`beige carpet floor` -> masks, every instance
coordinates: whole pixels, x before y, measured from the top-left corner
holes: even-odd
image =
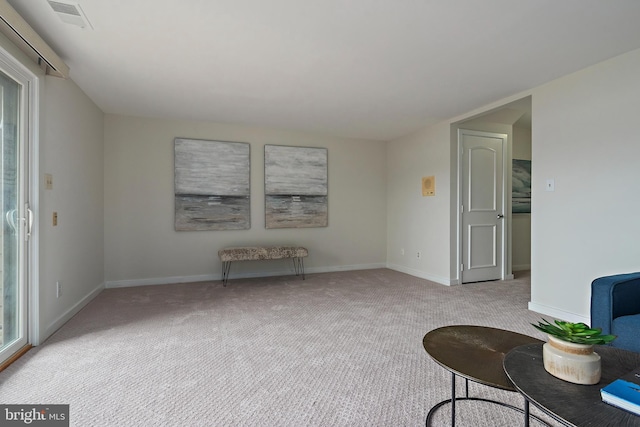
[[[69,404],[72,426],[423,426],[429,408],[450,395],[450,374],[430,359],[422,347],[422,339],[427,331],[444,325],[469,324],[497,327],[543,338],[530,324],[541,316],[526,309],[531,292],[527,273],[516,274],[516,280],[478,283],[449,287],[386,269],[308,275],[305,281],[295,276],[232,280],[225,289],[219,281],[199,283],[107,289],[42,345],[32,350],[0,374],[0,403]],[[459,402],[457,426],[522,426],[522,415],[499,406],[474,402]],[[523,406],[521,395],[471,383],[470,394]],[[449,425],[449,407],[443,407],[435,416],[433,426]],[[464,391],[459,380],[459,395]]]

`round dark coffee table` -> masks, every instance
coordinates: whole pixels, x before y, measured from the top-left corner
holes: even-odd
[[[452,411],[452,426],[455,426],[455,408],[457,400],[473,400],[493,403],[516,410],[524,414],[525,418],[524,425],[529,426],[529,407],[526,398],[524,410],[502,402],[481,398],[469,397],[468,386],[468,380],[492,387],[513,392],[517,391],[505,373],[503,367],[504,356],[514,348],[527,344],[534,344],[541,345],[542,341],[535,338],[510,331],[482,326],[456,325],[438,328],[427,333],[423,339],[423,346],[433,360],[451,373],[451,398],[442,401],[432,407],[427,416],[426,425],[430,427],[433,414],[443,405],[451,404]],[[466,392],[464,397],[456,397],[455,380],[457,375],[465,379]],[[541,419],[531,416],[542,423],[547,424]]]
[[[580,385],[561,380],[548,373],[544,368],[542,356],[542,344],[530,344],[515,348],[507,354],[504,360],[504,370],[516,389],[538,408],[563,424],[569,426],[585,426],[601,427],[610,426],[621,427],[640,426],[640,417],[602,402],[600,392],[601,388],[640,366],[640,354],[608,346],[596,346],[595,351],[601,356],[602,374],[600,382],[595,385]]]

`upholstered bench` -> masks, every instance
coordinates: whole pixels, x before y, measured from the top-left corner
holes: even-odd
[[[230,267],[232,262],[237,261],[266,260],[285,259],[292,258],[296,275],[302,275],[302,279],[305,280],[303,258],[308,256],[308,251],[305,247],[287,246],[272,246],[270,247],[237,247],[225,248],[218,251],[218,255],[222,263],[222,277],[223,285],[226,286],[229,276]]]

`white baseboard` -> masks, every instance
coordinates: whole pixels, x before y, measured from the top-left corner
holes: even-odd
[[[441,284],[448,286],[455,285],[457,281],[452,281],[451,279],[432,275],[419,270],[412,269],[407,267],[389,263],[386,266],[387,268],[414,276],[420,278],[432,281]]]
[[[83,308],[101,292],[105,289],[105,284],[101,283],[73,306],[73,307],[64,313],[47,326],[44,334],[40,333],[40,343],[42,343],[75,315]]]
[[[210,274],[208,275],[180,276],[140,279],[112,281],[108,281],[104,284],[106,288],[115,288],[154,285],[186,283],[209,281],[221,281],[221,274]],[[305,268],[305,274],[323,273],[345,271],[374,269],[387,267],[384,263],[376,263],[374,264],[365,264],[338,266],[322,267]],[[239,279],[295,275],[291,270],[280,270],[282,271],[260,272],[244,272],[236,274],[231,274],[229,280]]]
[[[529,302],[528,305],[528,309],[532,311],[556,318],[562,320],[572,322],[582,322],[590,325],[590,318],[580,315],[540,304]]]
[[[324,273],[344,271],[365,270],[375,269],[382,268],[386,268],[386,263],[374,263],[370,264],[361,264],[340,266],[336,266],[315,268],[305,268],[305,273]]]
[[[141,286],[148,286],[169,284],[186,283],[220,280],[221,278],[220,274],[210,275],[178,276],[141,279],[136,279],[113,281],[108,281],[104,284],[107,289],[114,288],[119,288]]]
[[[435,282],[441,284],[448,286],[460,285],[460,279],[452,279],[436,276],[422,272],[422,271],[413,269],[403,266],[395,264],[387,263],[387,268],[404,273],[417,277]],[[505,276],[503,280],[510,280],[514,279],[514,275],[510,274]]]

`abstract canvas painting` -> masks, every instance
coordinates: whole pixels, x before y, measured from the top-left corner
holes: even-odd
[[[512,213],[531,213],[531,161],[527,160],[513,159],[512,168]]]
[[[174,142],[175,158],[175,231],[228,230],[250,229],[250,147],[249,143],[230,142],[176,138]]]
[[[294,147],[290,146],[265,145],[265,227],[269,229],[276,228],[293,228],[324,227],[328,225],[328,181],[327,148]]]

